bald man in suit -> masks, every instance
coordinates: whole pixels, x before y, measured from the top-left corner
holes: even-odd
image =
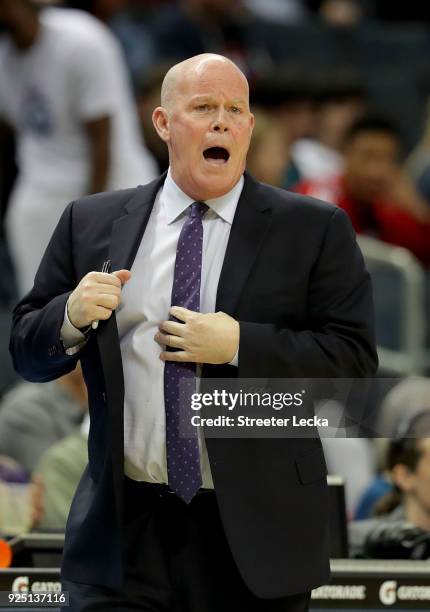
[[[326,468],[320,438],[268,439],[205,439],[197,432],[185,440],[178,430],[178,384],[181,379],[194,380],[198,363],[203,378],[361,377],[373,375],[377,365],[372,326],[371,284],[347,216],[334,206],[259,183],[244,171],[254,120],[249,108],[247,80],[231,60],[207,53],[173,66],[164,79],[160,106],[153,111],[153,125],[169,150],[170,170],[150,185],[83,198],[67,206],[38,270],[33,289],[16,308],[10,347],[17,370],[29,380],[49,381],[73,369],[80,359],[88,389],[91,424],[89,435],[89,464],[78,486],[68,520],[62,569],[63,588],[70,592],[72,611],[107,609],[196,612],[238,611],[297,612],[308,610],[311,589],[327,582],[330,576]]]

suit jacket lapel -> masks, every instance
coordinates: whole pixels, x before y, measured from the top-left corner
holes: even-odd
[[[115,313],[106,321],[100,321],[97,333],[97,340],[105,382],[108,409],[110,417],[111,453],[113,472],[117,490],[121,485],[123,470],[123,417],[124,385],[121,354]],[[131,268],[148,221],[156,195],[165,179],[165,174],[147,186],[139,187],[134,195],[127,203],[124,210],[125,214],[117,219],[113,224],[110,243],[109,256],[111,263],[111,271]]]
[[[109,258],[111,262],[111,271],[118,270],[123,268],[130,269],[132,265],[148,221],[155,199],[157,193],[165,179],[166,173],[159,178],[146,186],[138,188],[135,194],[127,203],[125,207],[126,214],[116,220],[113,224],[110,243]]]
[[[263,200],[259,185],[249,174],[245,173],[245,183],[238,204],[232,226],[217,291],[216,311],[220,310],[233,315],[241,293],[257,256],[269,229],[271,219],[269,202]]]

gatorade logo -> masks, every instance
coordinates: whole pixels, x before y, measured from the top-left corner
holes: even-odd
[[[381,584],[379,591],[379,597],[382,604],[387,605],[392,605],[396,602],[397,598],[397,581],[386,581]]]
[[[11,591],[14,592],[28,592],[29,590],[29,577],[27,576],[19,576],[13,581]]]

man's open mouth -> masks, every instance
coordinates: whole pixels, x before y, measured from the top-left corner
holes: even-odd
[[[222,147],[211,147],[203,150],[203,155],[206,160],[212,163],[219,165],[225,164],[228,160],[230,156],[228,150]]]

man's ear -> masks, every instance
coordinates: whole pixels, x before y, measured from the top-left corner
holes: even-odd
[[[167,143],[170,135],[169,130],[169,120],[167,112],[162,106],[156,108],[153,112],[152,117],[153,124],[159,136],[163,141]]]

